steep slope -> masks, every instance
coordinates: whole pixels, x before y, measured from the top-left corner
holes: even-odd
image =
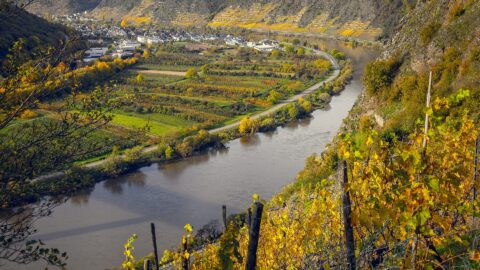
[[[34,3],[29,6],[29,11],[46,16],[52,15],[57,14],[55,15],[62,14],[71,14],[91,10],[98,6],[102,0],[83,0],[79,1],[65,0],[43,0],[39,1],[32,2]]]
[[[326,0],[265,0],[261,1],[247,0],[174,0],[157,1],[149,0],[91,0],[87,1],[71,0],[41,0],[30,9],[40,14],[52,14],[71,13],[91,10],[93,15],[99,18],[119,20],[123,18],[131,19],[140,18],[147,18],[152,22],[175,26],[198,26],[209,25],[215,27],[236,27],[265,30],[275,30],[299,32],[312,32],[323,33],[368,39],[374,39],[384,34],[388,35],[393,29],[403,14],[404,8],[409,6],[410,1],[394,0],[390,1],[376,0],[350,0],[346,1]]]
[[[367,66],[364,79],[366,92],[351,112],[341,132],[321,156],[314,155],[308,159],[304,170],[298,174],[298,180],[268,202],[262,217],[256,269],[352,269],[352,263],[359,269],[480,269],[480,259],[478,198],[475,194],[479,187],[474,163],[480,135],[480,1],[437,0],[419,2],[402,22],[398,31],[386,47],[382,57]],[[244,269],[250,236],[248,225],[240,220],[232,222],[217,244],[208,246],[194,255],[193,269]],[[425,108],[430,71],[432,71],[432,89],[431,108]],[[171,255],[175,263],[180,263],[183,253]],[[424,133],[426,118],[428,122],[428,133]],[[347,231],[352,233],[353,239],[346,237]]]
[[[0,11],[0,60],[7,54],[9,49],[13,44],[16,41],[20,38],[24,38],[28,47],[32,48],[37,46],[41,46],[49,44],[53,44],[64,37],[67,30],[62,26],[50,23],[47,21],[39,17],[19,9],[13,8],[6,11]]]

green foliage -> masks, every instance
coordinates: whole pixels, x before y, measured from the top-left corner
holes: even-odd
[[[144,78],[142,74],[138,74],[136,78],[136,82],[139,84],[143,83],[144,82]]]
[[[274,90],[271,90],[269,93],[267,100],[273,104],[275,104],[279,102],[282,96],[280,93]]]
[[[186,73],[185,78],[190,79],[197,79],[199,77],[198,72],[195,68],[189,68]]]
[[[299,47],[296,52],[296,55],[299,56],[304,56],[305,54],[305,49],[303,47]]]
[[[270,53],[271,57],[275,58],[279,58],[281,55],[281,51],[276,49],[274,49],[273,51],[272,49],[271,55]]]
[[[290,55],[294,53],[295,51],[295,47],[291,45],[287,45],[285,48],[285,52]]]
[[[391,84],[401,64],[399,60],[395,59],[391,59],[389,60],[377,60],[368,64],[365,69],[363,80],[367,93],[371,95],[382,92],[386,91]]]
[[[287,107],[288,114],[290,118],[295,119],[299,116],[299,111],[297,107],[296,103],[290,103]]]
[[[330,52],[330,53],[335,59],[340,60],[344,60],[346,59],[345,54],[345,53],[340,51],[336,49],[332,49]]]
[[[12,8],[7,11],[5,10],[0,10],[0,62],[7,54],[15,42],[22,38],[26,40],[26,45],[28,50],[33,52],[34,49],[45,48],[50,45],[57,45],[59,42],[68,31],[62,26],[50,23],[43,19],[18,8]]]
[[[172,147],[171,146],[167,146],[165,150],[165,156],[167,160],[171,159],[173,157],[174,151]]]

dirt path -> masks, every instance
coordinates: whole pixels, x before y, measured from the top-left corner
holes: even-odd
[[[155,74],[162,75],[179,76],[184,77],[186,74],[186,72],[180,71],[175,71],[157,70],[147,70],[137,69],[133,69],[133,71],[144,74]]]
[[[267,110],[251,116],[252,119],[258,119],[273,113],[279,110],[284,106],[297,100],[308,95],[317,90],[325,84],[334,80],[339,76],[340,72],[340,67],[337,61],[329,54],[325,52],[317,50],[313,50],[313,52],[329,60],[332,64],[334,70],[330,76],[326,79],[318,83],[307,89],[301,93],[294,96],[272,107]],[[148,74],[158,74],[180,76],[184,76],[185,72],[170,71],[150,70],[135,70],[138,72]],[[209,130],[210,133],[218,133],[239,126],[240,121],[215,129]],[[39,177],[32,181],[39,181],[62,176],[66,173],[63,172],[55,172]],[[105,164],[108,160],[104,159],[90,163],[84,165],[85,168],[94,168]],[[151,146],[143,149],[142,153],[147,153],[152,152],[158,149],[158,146]]]
[[[253,119],[258,119],[262,117],[267,116],[279,110],[284,106],[297,100],[308,95],[317,90],[325,84],[334,80],[338,77],[340,73],[339,66],[336,60],[329,54],[322,51],[313,50],[313,52],[324,57],[330,61],[334,69],[333,73],[329,77],[323,81],[318,83],[307,89],[301,93],[294,96],[272,107],[267,110],[254,115],[249,118]],[[211,133],[216,133],[220,132],[239,126],[240,122],[241,121],[237,121],[237,122],[218,128],[208,131]]]

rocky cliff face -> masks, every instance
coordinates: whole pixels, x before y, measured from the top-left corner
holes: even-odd
[[[405,3],[410,1],[394,0],[387,1],[381,0],[264,0],[259,1],[253,0],[114,0],[39,0],[36,4],[31,7],[32,12],[44,14],[69,14],[77,12],[88,11],[93,15],[99,18],[120,20],[125,18],[130,19],[143,18],[143,21],[166,24],[170,26],[200,26],[209,25],[215,27],[233,27],[298,32],[314,32],[373,39],[385,33],[389,34],[403,15]]]

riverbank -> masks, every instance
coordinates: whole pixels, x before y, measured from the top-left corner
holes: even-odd
[[[21,190],[13,188],[7,195],[2,197],[1,208],[9,208],[35,202],[46,196],[54,196],[69,195],[82,190],[91,188],[98,182],[130,172],[153,163],[170,162],[199,154],[212,147],[217,149],[222,148],[225,142],[246,135],[245,133],[239,133],[240,120],[232,124],[206,132],[201,130],[195,134],[184,138],[180,138],[143,149],[137,147],[126,151],[121,155],[113,152],[112,157],[85,165],[81,167],[74,167],[64,172],[53,173],[37,179]],[[313,51],[325,57],[331,62],[334,69],[327,79],[323,80],[299,94],[273,107],[250,118],[255,126],[249,133],[270,131],[293,120],[308,117],[313,110],[323,108],[330,102],[331,96],[339,93],[351,78],[352,72],[351,63],[345,61],[343,69],[339,70],[340,66],[336,59],[326,53],[315,50]]]

